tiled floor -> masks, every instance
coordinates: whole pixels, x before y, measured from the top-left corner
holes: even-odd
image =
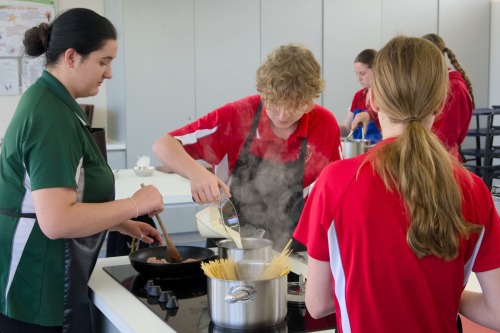
[[[496,331],[477,325],[479,324],[474,323],[467,319],[462,316],[461,316],[463,331],[463,333],[496,333]]]

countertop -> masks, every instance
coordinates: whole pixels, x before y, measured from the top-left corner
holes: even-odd
[[[129,260],[127,256],[107,258],[99,259],[94,270],[89,282],[90,296],[96,306],[111,323],[121,332],[140,333],[140,332],[155,333],[155,332],[176,333],[173,329],[169,327],[165,322],[152,312],[140,301],[107,273],[102,268],[108,266],[130,264]],[[293,264],[293,272],[300,274],[306,275],[306,264],[305,260],[295,258],[291,257]],[[466,290],[481,291],[477,280],[475,274],[471,274]],[[323,333],[331,333],[335,330],[324,330]]]
[[[132,169],[120,169],[118,170],[114,170],[115,178],[115,195],[116,199],[123,199],[132,196],[140,187],[142,182],[146,185],[155,185],[162,195],[164,204],[167,205],[195,205],[192,199],[190,183],[187,179],[174,173],[167,173],[156,170],[154,172],[151,176],[143,177],[137,176]]]

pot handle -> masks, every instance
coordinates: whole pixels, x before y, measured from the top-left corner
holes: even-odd
[[[243,287],[239,287],[234,289],[229,293],[229,294],[225,296],[225,302],[231,304],[235,303],[239,301],[248,301],[252,299],[256,292],[254,289]]]

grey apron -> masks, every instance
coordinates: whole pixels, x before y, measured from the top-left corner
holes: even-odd
[[[264,159],[249,152],[250,146],[255,136],[262,111],[262,103],[259,104],[249,133],[232,172],[230,188],[232,195],[231,200],[235,206],[239,216],[242,237],[250,237],[255,230],[261,228],[266,231],[264,237],[272,240],[274,249],[281,251],[291,238],[294,230],[298,222],[304,206],[303,191],[303,184],[305,164],[305,158],[307,150],[307,138],[302,139],[300,151],[298,159],[290,162],[277,162]],[[295,251],[304,251],[305,247],[294,240],[292,247]]]

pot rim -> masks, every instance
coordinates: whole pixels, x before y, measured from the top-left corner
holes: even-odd
[[[216,244],[217,247],[227,249],[240,251],[257,250],[272,246],[273,242],[271,240],[263,238],[242,237],[241,239],[244,245],[248,245],[248,241],[249,242],[258,244],[263,246],[255,247],[237,248],[235,243],[233,240],[229,239],[225,239],[217,241]]]

